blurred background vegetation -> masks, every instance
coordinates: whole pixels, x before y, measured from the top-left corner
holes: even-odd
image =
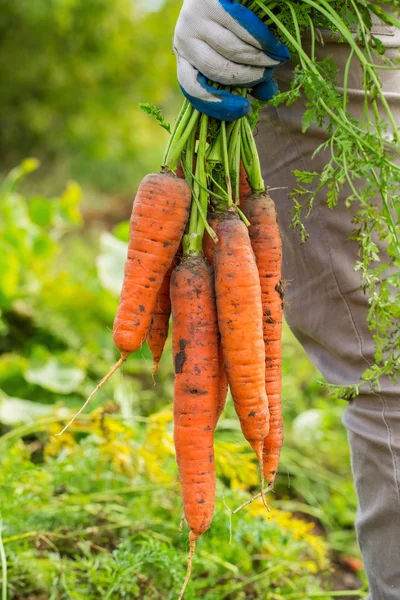
[[[0,0],[0,154],[1,158],[0,223],[0,547],[2,600],[126,599],[175,599],[186,569],[187,531],[178,533],[182,508],[173,449],[171,408],[173,381],[170,348],[166,350],[155,382],[148,348],[139,351],[99,394],[88,411],[60,439],[54,436],[118,356],[110,336],[125,260],[129,213],[136,186],[146,172],[158,170],[167,134],[137,108],[139,101],[154,102],[171,121],[181,100],[175,78],[175,62],[171,49],[173,27],[180,5],[179,1],[79,0]],[[287,329],[284,336],[284,409],[286,436],[283,458],[269,514],[258,501],[234,515],[230,513],[258,488],[257,470],[252,453],[243,440],[230,402],[217,431],[216,448],[219,498],[213,525],[198,545],[191,584],[185,597],[211,600],[264,598],[274,600],[365,596],[365,581],[353,529],[356,501],[351,479],[346,434],[340,422],[345,403],[327,397],[321,378]]]

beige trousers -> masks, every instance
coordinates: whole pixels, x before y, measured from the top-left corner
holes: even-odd
[[[332,210],[327,207],[324,195],[320,196],[306,225],[311,238],[302,246],[298,235],[290,229],[292,203],[286,190],[277,190],[272,193],[276,203],[283,242],[283,277],[288,282],[285,313],[288,324],[314,363],[330,383],[342,385],[358,382],[363,372],[374,361],[374,343],[366,322],[368,302],[360,287],[359,274],[354,271],[358,246],[349,240],[352,230],[351,220],[356,208],[346,208],[343,200]],[[380,393],[365,391],[348,405],[343,421],[349,432],[354,479],[359,502],[356,528],[370,587],[369,600],[400,600],[400,383],[395,387],[389,382],[385,382]],[[262,114],[256,138],[260,153],[265,181],[269,187],[287,186],[292,189],[295,182],[293,170],[320,171],[327,158],[322,152],[312,159],[313,152],[325,138],[323,130],[312,128],[304,135],[301,131],[301,118],[305,107],[300,102],[290,107],[267,107]],[[400,71],[382,71],[385,92],[400,128]],[[361,115],[364,100],[359,71],[355,63],[350,72],[350,113]],[[397,56],[400,45],[400,31],[377,24],[376,29],[391,55]],[[320,54],[332,55],[343,70],[348,55],[348,46],[327,41]],[[291,74],[290,64],[278,72],[282,87]]]

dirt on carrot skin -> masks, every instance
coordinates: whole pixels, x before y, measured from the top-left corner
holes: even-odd
[[[192,258],[184,258],[180,265],[173,271],[171,279],[172,328],[172,342],[175,377],[174,382],[174,437],[177,460],[182,488],[184,512],[187,523],[193,535],[197,538],[209,528],[214,513],[216,480],[214,458],[214,433],[216,418],[219,379],[218,328],[212,267],[207,264],[203,256],[197,256]]]
[[[263,442],[269,431],[269,417],[268,402],[265,386],[265,351],[263,337],[263,321],[260,280],[246,225],[240,220],[235,211],[226,211],[218,221],[217,234],[219,241],[215,248],[214,259],[215,281],[219,328],[221,336],[226,371],[230,388],[244,436],[252,446],[259,460],[262,461]]]

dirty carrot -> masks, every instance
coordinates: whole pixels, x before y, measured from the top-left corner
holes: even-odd
[[[179,246],[189,214],[191,196],[189,186],[185,181],[167,173],[147,175],[143,180],[134,203],[131,221],[131,231],[123,285],[118,309],[113,328],[114,343],[124,357],[139,349],[146,337],[158,293],[165,275],[170,266]]]
[[[217,423],[224,409],[228,391],[228,381],[225,367],[221,340],[219,346],[219,386],[217,406]],[[207,262],[211,265],[213,264],[214,258],[215,243],[206,230],[203,239],[203,252]],[[217,228],[219,220],[222,217],[223,213],[215,213],[215,212],[208,215],[208,222],[211,228],[215,231]]]
[[[258,458],[263,479],[262,463],[263,442],[269,431],[269,419],[268,402],[265,386],[265,352],[263,338],[261,291],[259,276],[247,229],[235,212],[227,211],[219,222],[217,230],[219,241],[215,248],[214,261],[216,296],[219,326],[228,380],[235,406],[245,438],[249,441]]]
[[[219,375],[218,346],[218,327],[212,269],[201,254],[185,259],[174,271],[171,278],[172,330],[172,340],[175,377],[174,382],[174,439],[183,497],[184,515],[189,528],[190,551],[187,574],[180,598],[183,594],[190,577],[192,560],[196,541],[210,526],[214,511],[216,481],[213,446]]]
[[[283,440],[283,425],[281,395],[282,379],[281,375],[282,353],[281,339],[282,331],[283,301],[282,278],[282,246],[274,202],[267,193],[251,196],[244,204],[243,211],[250,222],[249,232],[251,243],[257,262],[261,285],[263,312],[263,332],[265,347],[265,379],[270,411],[270,431],[264,442],[263,454],[264,474],[269,485],[273,484],[278,467]]]

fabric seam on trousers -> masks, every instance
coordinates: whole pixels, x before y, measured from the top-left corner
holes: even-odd
[[[398,500],[400,505],[400,488],[398,476],[398,469],[397,465],[396,456],[392,446],[392,431],[386,416],[387,406],[383,396],[375,392],[374,394],[380,398],[383,407],[382,412],[382,417],[386,427],[388,434],[388,444],[392,458],[394,470],[394,476],[396,485],[397,493]]]
[[[346,298],[340,287],[334,267],[333,263],[331,250],[326,230],[321,214],[320,206],[317,204],[318,218],[319,222],[324,235],[325,241],[329,256],[330,265],[337,289],[347,309],[348,314],[358,341],[360,354],[362,358],[370,368],[371,364],[365,355],[363,349],[362,339],[357,327],[352,313]],[[382,418],[386,428],[388,439],[388,445],[392,458],[392,462],[394,473],[394,479],[398,498],[400,503],[400,487],[397,472],[397,464],[392,445],[392,432],[386,416],[387,408],[383,396],[375,392],[373,393],[380,399],[382,404]],[[278,109],[275,106],[275,112],[279,122],[291,139],[303,166],[304,170],[307,170],[307,166],[296,142],[290,131],[280,117]]]

